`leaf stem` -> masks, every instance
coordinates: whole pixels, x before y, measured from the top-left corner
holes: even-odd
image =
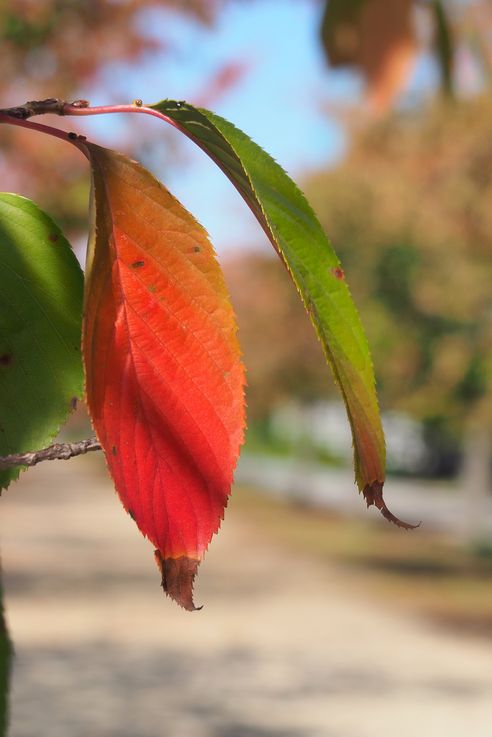
[[[248,198],[228,169],[220,159],[196,136],[178,122],[159,111],[142,104],[140,100],[136,100],[132,105],[112,105],[91,107],[84,101],[77,101],[73,103],[65,103],[61,105],[61,112],[55,113],[64,116],[85,116],[118,113],[142,113],[156,117],[164,121],[183,134],[203,151],[218,167],[233,185],[257,219],[261,227],[277,252],[281,256],[275,241],[271,238],[271,234],[265,222],[260,208],[255,206],[253,202]]]
[[[173,120],[161,113],[143,105],[140,100],[136,100],[133,104],[117,105],[90,106],[86,100],[79,100],[69,103],[57,98],[51,98],[41,101],[31,101],[16,107],[0,109],[0,122],[15,124],[48,132],[58,137],[66,138],[66,134],[53,128],[48,131],[49,127],[27,122],[27,118],[37,115],[48,114],[55,114],[61,116],[86,116],[117,113],[145,113],[163,119],[174,127],[187,135],[190,135]]]
[[[97,438],[91,438],[73,443],[57,443],[43,449],[19,454],[13,454],[5,456],[0,456],[0,470],[2,470],[16,466],[33,466],[43,461],[50,460],[67,460],[76,456],[90,452],[100,450],[101,446]]]
[[[177,121],[158,111],[142,104],[141,100],[135,100],[132,104],[114,105],[90,106],[87,100],[79,100],[69,103],[57,98],[50,98],[42,101],[30,101],[21,106],[5,109],[0,109],[0,122],[16,124],[50,134],[71,142],[88,158],[88,154],[82,143],[78,144],[70,135],[51,127],[33,123],[25,119],[35,115],[46,114],[55,114],[61,116],[88,116],[121,113],[142,113],[161,119],[186,136],[206,154],[221,170],[231,182],[258,220],[260,225],[280,256],[276,243],[272,240],[268,229],[262,217],[261,211],[255,208],[220,159],[213,154],[199,139]]]
[[[106,114],[119,113],[140,113],[149,114],[164,120],[178,130],[197,142],[190,134],[173,119],[149,107],[142,105],[140,101],[136,101],[132,104],[117,105],[89,106],[82,106],[77,103],[65,103],[62,105],[61,112],[55,113],[64,116],[85,116]]]
[[[78,135],[77,133],[67,132],[51,126],[27,120],[21,117],[17,117],[9,114],[4,111],[0,111],[0,123],[13,125],[33,130],[44,133],[72,144],[77,148],[87,157],[87,153],[83,143],[84,137]]]

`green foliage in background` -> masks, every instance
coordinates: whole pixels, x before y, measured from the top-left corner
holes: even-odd
[[[334,171],[322,172],[310,178],[306,189],[325,227],[329,229],[347,271],[356,298],[361,307],[378,370],[378,380],[383,406],[402,409],[430,424],[434,429],[443,422],[459,437],[468,423],[478,423],[485,428],[492,428],[491,382],[492,258],[492,105],[487,98],[471,102],[436,105],[426,114],[395,115],[368,128],[356,136],[348,159]]]

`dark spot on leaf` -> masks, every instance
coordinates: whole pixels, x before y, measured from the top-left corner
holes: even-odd
[[[152,284],[148,286],[148,291],[151,293],[155,293],[157,290],[156,286]]]
[[[343,269],[339,266],[332,268],[331,271],[333,275],[336,279],[341,280],[341,281],[345,279],[345,274]]]
[[[112,455],[115,456],[117,455],[117,450],[116,446],[113,445],[111,451]]]
[[[55,243],[58,239],[59,235],[56,233],[53,233],[49,234],[48,238],[50,242]]]
[[[135,515],[132,509],[128,509],[128,513],[133,521],[135,521]]]
[[[5,353],[0,355],[0,365],[3,366],[10,366],[12,362],[12,355],[7,353]]]
[[[72,397],[70,402],[70,406],[72,410],[76,410],[78,401],[77,397]]]
[[[138,260],[140,261],[136,261],[131,264],[131,268],[133,268],[134,269],[143,267],[145,264],[146,263],[142,260]]]
[[[201,252],[201,248],[199,246],[195,246],[193,249],[194,252],[197,253]]]
[[[178,558],[163,558],[159,550],[155,550],[155,558],[162,575],[162,579],[161,584],[165,593],[185,609],[189,611],[195,611],[203,607],[195,607],[193,600],[193,584],[199,563],[197,559],[190,558],[186,556],[181,556]]]

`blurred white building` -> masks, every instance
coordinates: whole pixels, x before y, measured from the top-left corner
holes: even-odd
[[[285,404],[274,413],[271,420],[271,429],[276,437],[292,446],[310,447],[327,453],[343,461],[351,462],[353,456],[351,431],[343,403],[334,401],[321,401],[308,405],[292,402]],[[424,439],[421,424],[401,413],[390,412],[383,415],[383,424],[386,436],[388,469],[395,472],[417,474],[424,472],[428,466],[429,452]]]

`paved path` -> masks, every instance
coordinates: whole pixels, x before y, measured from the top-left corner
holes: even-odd
[[[201,572],[197,588],[197,600],[206,604],[204,610],[189,615],[162,597],[150,546],[137,535],[130,519],[122,513],[111,488],[91,461],[79,459],[33,469],[2,498],[2,548],[7,580],[8,612],[17,648],[11,737],[396,737],[490,737],[492,733],[492,644],[442,633],[363,598],[339,569],[270,545],[253,527],[252,519],[231,504],[222,533],[214,543]]]

